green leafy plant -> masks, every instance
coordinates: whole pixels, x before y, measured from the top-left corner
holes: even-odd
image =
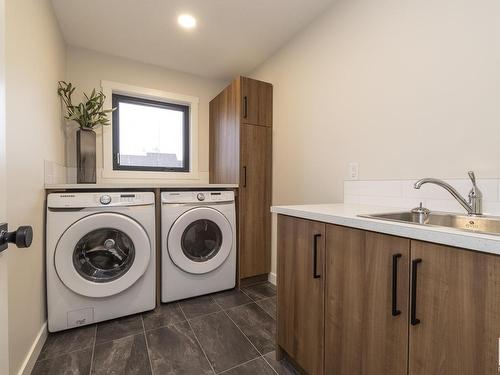
[[[66,108],[66,112],[65,119],[78,123],[81,129],[93,129],[102,126],[106,126],[111,125],[107,115],[117,109],[115,108],[104,110],[103,108],[106,97],[102,91],[97,92],[94,88],[90,96],[84,93],[84,100],[75,106],[72,101],[72,95],[76,88],[70,83],[63,81],[59,81],[57,93],[61,98]]]

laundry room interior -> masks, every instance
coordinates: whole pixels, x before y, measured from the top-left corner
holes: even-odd
[[[500,48],[500,1],[337,0],[0,0],[0,371],[0,375],[221,375],[492,375],[500,372]]]

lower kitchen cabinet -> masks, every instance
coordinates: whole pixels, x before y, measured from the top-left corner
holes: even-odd
[[[409,284],[408,275],[410,244],[408,239],[358,230],[339,226],[327,225],[326,236],[326,284],[325,319],[325,373],[335,375],[403,375],[407,373],[408,334],[408,298]]]
[[[277,280],[278,292],[277,306],[278,314],[278,330],[277,341],[279,346],[303,368],[308,374],[315,375],[323,373],[324,348],[324,279],[325,224],[318,222],[294,218],[280,215],[278,219],[278,260]]]
[[[500,373],[499,353],[500,337],[500,260],[499,256],[412,240],[411,246],[413,293],[415,303],[412,307],[411,322],[409,334],[409,375],[491,375]]]
[[[500,373],[500,256],[446,246],[297,218],[278,215],[278,347],[309,374],[347,375],[491,375]]]

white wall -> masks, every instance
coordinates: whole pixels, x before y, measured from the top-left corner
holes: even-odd
[[[209,141],[208,137],[209,123],[209,101],[219,93],[228,82],[204,78],[126,59],[75,47],[68,47],[67,56],[67,80],[75,85],[79,94],[83,91],[90,92],[93,88],[100,89],[101,80],[111,81],[146,88],[187,95],[199,98],[198,159],[198,164],[201,180],[208,183],[208,154]],[[67,133],[67,164],[74,167],[76,163],[75,135],[74,130]],[[97,147],[102,148],[102,141],[98,131]],[[102,158],[98,158],[97,167],[102,169]]]
[[[7,182],[7,215],[11,230],[20,225],[32,225],[34,230],[34,241],[30,249],[18,249],[12,246],[9,250],[9,323],[10,370],[11,374],[17,374],[45,321],[44,234],[44,159],[60,162],[64,161],[64,140],[60,118],[60,106],[57,94],[57,81],[65,77],[65,45],[61,35],[49,0],[6,0],[6,96]]]
[[[468,1],[462,0],[337,0],[329,10],[253,73],[253,77],[274,83],[274,204],[283,204],[342,201],[343,180],[347,178],[348,162],[359,162],[361,179],[414,179],[425,176],[454,178],[465,177],[468,169],[474,169],[479,177],[500,177],[500,22],[500,2],[493,0]]]

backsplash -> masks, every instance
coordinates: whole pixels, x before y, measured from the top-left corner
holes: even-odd
[[[357,204],[362,204],[409,209],[418,206],[421,201],[424,206],[434,211],[444,211],[465,213],[464,208],[445,190],[438,186],[430,184],[423,185],[419,190],[414,189],[413,185],[416,180],[356,180],[356,181],[344,181],[344,203]],[[483,210],[485,214],[500,215],[500,179],[477,179],[477,184],[483,195]],[[471,181],[468,179],[444,179],[460,192],[466,199],[471,188]]]

